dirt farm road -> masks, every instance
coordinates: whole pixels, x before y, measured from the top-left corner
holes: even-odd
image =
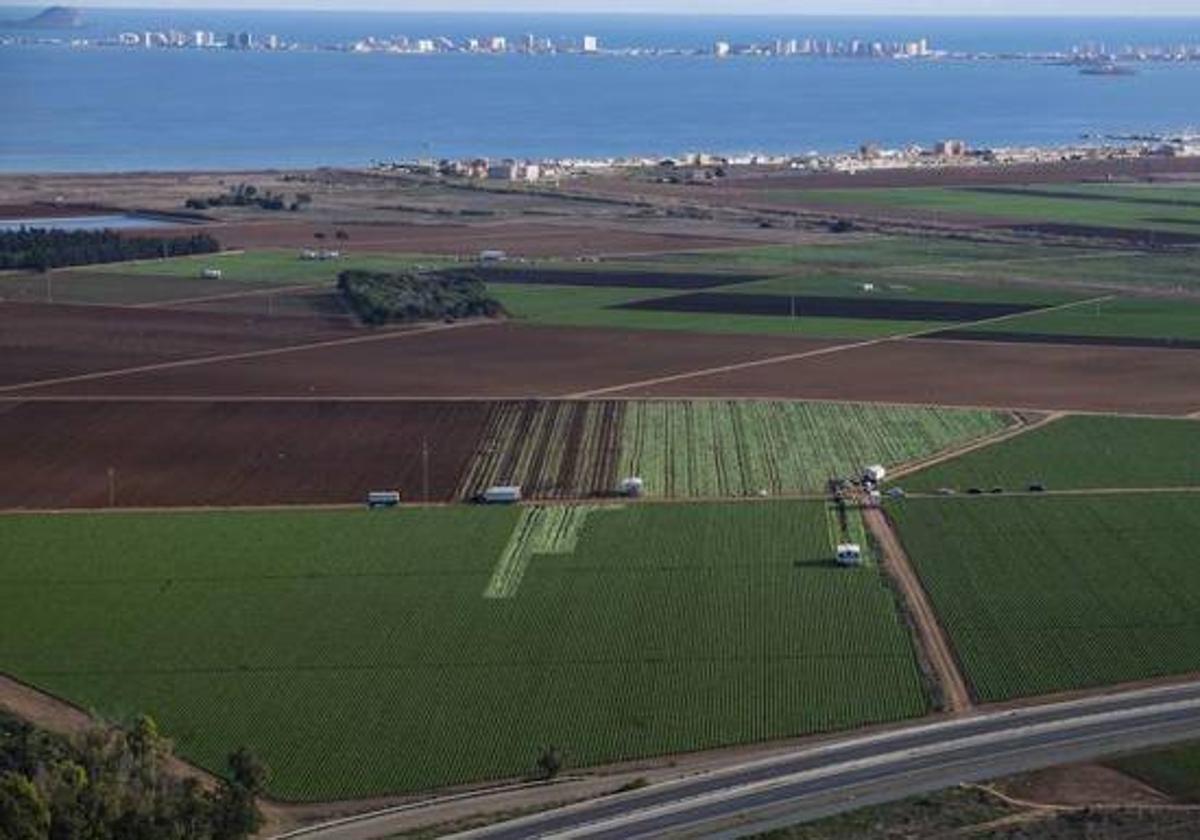
[[[869,507],[862,510],[864,523],[880,547],[883,568],[901,592],[906,606],[906,611],[913,625],[921,657],[928,667],[944,710],[954,715],[969,710],[973,704],[969,690],[952,651],[948,638],[940,624],[922,585],[902,545],[885,512],[879,507]]]

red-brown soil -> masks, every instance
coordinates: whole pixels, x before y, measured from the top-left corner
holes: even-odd
[[[291,221],[218,224],[185,228],[190,234],[202,230],[213,235],[225,248],[311,247],[316,243],[315,234],[324,233],[326,242],[349,251],[434,253],[473,256],[482,250],[499,249],[516,256],[537,257],[557,256],[568,257],[611,254],[660,252],[736,246],[746,243],[726,238],[599,227],[570,226],[541,223],[446,224],[430,225],[390,223],[323,224]],[[333,239],[337,230],[345,231],[349,237],[345,242]]]
[[[485,324],[361,343],[293,351],[268,357],[236,360],[42,387],[27,393],[49,394],[358,397],[406,396],[411,397],[508,397],[559,396],[710,367],[743,362],[830,346],[837,342],[782,337],[690,334],[677,332],[541,327],[504,322]]]
[[[8,302],[0,304],[0,386],[179,359],[281,346],[319,338],[350,334],[350,325],[306,318],[273,317],[95,306],[49,305]]]
[[[1174,415],[1190,413],[1200,402],[1200,351],[1174,350],[905,340],[884,342],[805,359],[674,381],[608,395],[613,396],[700,396],[832,399],[905,403],[1103,411]]]
[[[430,499],[451,499],[487,420],[490,405],[482,402],[199,402],[66,402],[0,403],[0,461],[10,479],[0,483],[0,508],[104,507],[109,504],[108,468],[115,468],[116,502],[120,507],[257,505],[311,503],[358,503],[373,489],[400,489],[407,499],[420,501],[424,496],[422,444],[429,441]]]

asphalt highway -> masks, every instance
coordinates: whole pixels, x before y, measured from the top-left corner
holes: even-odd
[[[960,717],[908,725],[873,734],[847,736],[759,760],[738,762],[715,770],[528,816],[455,835],[462,840],[526,840],[530,838],[583,838],[608,840],[659,837],[735,837],[958,784],[1200,737],[1200,680],[1179,685],[1147,688],[1007,710],[984,710]],[[356,840],[387,836],[398,830],[397,815],[379,812],[303,831],[304,840]]]

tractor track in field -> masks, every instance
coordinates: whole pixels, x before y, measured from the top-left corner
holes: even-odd
[[[16,383],[0,386],[0,393],[12,393],[27,389],[70,384],[122,377],[130,375],[201,366],[210,364],[273,357],[313,350],[384,341],[399,340],[431,333],[465,329],[495,322],[489,319],[459,321],[447,324],[440,323],[408,328],[398,328],[362,335],[305,342],[232,353],[209,355],[192,358],[178,359],[135,366]]]
[[[918,338],[945,329],[945,325],[938,325],[902,334],[883,336],[797,352],[678,373],[563,395],[564,399],[585,399],[716,375],[739,372],[750,369],[830,355],[847,351]],[[1042,314],[1105,302],[1112,299],[1114,295],[1103,295],[1035,310]],[[1031,314],[1027,312],[1011,313],[956,325],[956,329],[968,329],[1006,321]]]

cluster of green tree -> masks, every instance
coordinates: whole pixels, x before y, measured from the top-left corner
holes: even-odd
[[[210,789],[193,778],[180,778],[167,770],[172,748],[149,717],[141,717],[130,730],[99,727],[71,740],[48,733],[0,712],[0,840],[235,840],[251,835],[261,827],[262,819],[255,800],[267,781],[267,770],[244,748],[229,756],[229,779]]]
[[[312,201],[312,194],[301,192],[296,194],[293,200],[289,202],[284,193],[274,193],[269,190],[260,191],[258,187],[252,184],[241,183],[233,186],[225,193],[209,197],[192,197],[185,200],[185,208],[196,210],[202,210],[214,207],[257,207],[264,210],[297,212]]]
[[[94,231],[68,231],[57,229],[23,228],[18,230],[0,232],[0,269],[30,269],[42,271],[57,267],[172,257],[215,252],[221,250],[218,241],[208,234],[174,237],[127,237],[109,229]]]
[[[399,273],[383,273],[349,269],[339,274],[338,287],[348,305],[365,323],[378,325],[392,321],[406,321],[476,317],[494,317],[504,313],[500,302],[489,295],[485,283],[477,277],[461,273],[407,271]]]

